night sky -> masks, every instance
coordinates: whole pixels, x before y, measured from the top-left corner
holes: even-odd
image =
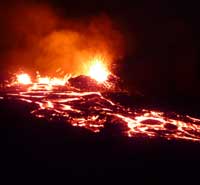
[[[197,101],[200,97],[199,78],[199,66],[200,66],[198,54],[199,54],[199,14],[197,4],[190,2],[168,1],[160,1],[156,0],[152,1],[126,1],[112,0],[108,1],[104,0],[98,1],[91,0],[81,1],[66,1],[52,0],[50,1],[30,1],[29,3],[21,1],[14,1],[5,3],[1,1],[1,36],[0,51],[2,76],[6,77],[7,68],[10,64],[9,60],[6,56],[12,48],[12,44],[16,39],[15,34],[9,27],[10,22],[9,15],[16,6],[23,5],[27,6],[32,5],[48,5],[58,17],[70,19],[75,19],[80,21],[89,17],[97,16],[103,14],[114,20],[125,39],[125,54],[121,60],[113,62],[117,64],[114,72],[121,77],[126,87],[134,94],[136,91],[146,97],[158,97],[166,99],[185,99]]]

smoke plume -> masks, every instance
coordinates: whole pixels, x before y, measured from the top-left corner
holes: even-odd
[[[3,28],[1,32],[2,41],[0,45],[1,51],[2,67],[7,70],[14,71],[21,69],[31,72],[39,71],[44,74],[53,75],[58,69],[64,73],[82,74],[93,57],[100,57],[111,67],[114,62],[122,57],[124,52],[123,47],[124,46],[123,37],[116,25],[108,16],[104,15],[93,17],[71,18],[62,17],[56,14],[52,7],[45,5],[27,4],[21,3],[14,6],[5,6],[1,12],[5,15],[0,20]]]

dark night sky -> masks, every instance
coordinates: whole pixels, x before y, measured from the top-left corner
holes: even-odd
[[[94,16],[103,13],[114,19],[118,24],[126,39],[126,46],[127,52],[122,61],[117,61],[119,67],[118,68],[116,73],[118,73],[132,92],[138,90],[148,97],[148,95],[162,97],[187,97],[191,98],[196,97],[200,98],[200,89],[198,85],[200,81],[199,76],[200,68],[199,55],[199,15],[197,3],[174,1],[160,1],[156,0],[150,1],[134,1],[106,0],[96,1],[92,0],[78,1],[50,0],[48,1],[32,1],[37,4],[46,3],[53,7],[53,8],[59,16],[69,18],[69,17],[81,19],[90,16]],[[1,43],[1,57],[5,51],[6,46]],[[7,2],[6,6],[10,7],[15,6],[14,0],[11,3]],[[1,3],[2,7],[5,6],[5,3]],[[5,68],[6,68],[6,64],[1,64]]]

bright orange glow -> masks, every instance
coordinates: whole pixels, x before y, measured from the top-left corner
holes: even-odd
[[[107,80],[110,73],[108,69],[107,68],[107,67],[103,62],[102,60],[97,58],[98,59],[94,59],[92,62],[91,66],[89,67],[88,76],[89,76],[94,79],[100,83],[101,83]]]
[[[31,84],[32,83],[31,79],[29,75],[24,73],[25,74],[21,74],[17,75],[17,82],[20,84],[25,84],[23,85]]]
[[[63,86],[67,83],[68,79],[72,76],[70,75],[66,75],[63,77],[57,78],[59,77],[52,77],[54,78],[50,77],[46,76],[47,77],[40,77],[42,76],[38,73],[40,72],[37,72],[37,76],[35,85],[41,84],[49,86]]]
[[[65,84],[67,80],[66,78],[57,78],[53,77],[55,78],[45,77],[39,77],[37,80],[39,84],[52,85],[65,85]]]
[[[42,84],[49,84],[50,80],[50,78],[46,77],[39,77],[38,80],[39,83]]]
[[[8,91],[6,95],[8,97],[20,100],[29,103],[34,103],[38,107],[33,109],[30,113],[39,118],[45,118],[48,120],[61,119],[74,126],[86,128],[94,132],[100,132],[102,128],[104,128],[105,124],[113,124],[120,128],[120,133],[130,137],[144,136],[153,137],[163,137],[167,139],[181,139],[200,142],[200,119],[192,117],[188,115],[180,115],[175,113],[154,111],[155,110],[137,109],[133,109],[122,105],[114,100],[104,96],[104,94],[97,87],[103,85],[96,82],[97,90],[91,91],[82,89],[82,83],[80,87],[75,87],[70,82],[70,76],[66,76],[63,78],[40,77],[39,72],[34,82],[32,82],[30,76],[24,73],[16,76],[18,79],[7,87],[13,86],[12,91]],[[108,78],[109,72],[102,61],[95,59],[90,67],[91,77],[97,77],[98,82],[105,82],[102,80],[107,80],[106,83],[110,83]],[[21,92],[19,86],[24,84],[29,84],[28,87],[23,85],[23,89]],[[16,91],[14,90],[16,84],[17,86]],[[0,100],[4,98],[1,96]],[[81,81],[79,82],[83,83],[85,82]]]

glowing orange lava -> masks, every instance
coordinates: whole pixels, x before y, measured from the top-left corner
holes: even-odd
[[[23,85],[31,84],[32,83],[31,79],[29,75],[25,73],[17,75],[17,82],[20,84],[25,84]]]
[[[143,109],[134,110],[128,107],[123,106],[105,96],[99,90],[89,91],[81,89],[84,84],[80,81],[81,86],[75,88],[69,83],[70,79],[70,75],[63,78],[54,78],[37,76],[35,82],[32,82],[30,76],[24,73],[16,76],[17,77],[17,81],[8,85],[7,88],[13,87],[11,92],[8,88],[8,92],[4,96],[0,97],[0,101],[6,98],[17,100],[37,105],[37,108],[33,108],[31,112],[35,117],[46,119],[50,121],[55,120],[63,120],[72,125],[73,126],[83,127],[94,132],[99,132],[108,124],[118,125],[120,129],[121,134],[131,137],[145,136],[152,137],[162,137],[168,139],[181,139],[200,142],[200,120],[187,115],[181,115],[174,113],[168,113]],[[100,82],[107,79],[108,71],[102,66],[101,61],[96,60],[91,68],[91,76],[95,75]],[[29,86],[23,86],[20,90],[19,85],[29,84]],[[96,83],[97,88],[102,84]],[[100,71],[97,75],[97,71]],[[96,73],[92,72],[96,71]]]
[[[52,77],[54,78],[48,77],[41,77],[38,73],[37,78],[37,83],[39,84],[43,84],[51,86],[57,86],[55,85],[61,86],[65,85],[70,77],[71,77],[70,75],[66,75],[62,78]]]
[[[105,82],[107,80],[110,73],[108,69],[107,68],[106,64],[99,58],[95,58],[92,62],[91,66],[89,68],[88,74],[86,74],[100,83]]]

